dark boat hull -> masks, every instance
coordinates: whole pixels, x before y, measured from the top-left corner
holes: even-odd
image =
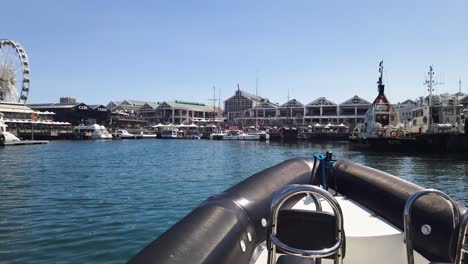
[[[462,134],[423,134],[419,135],[416,135],[410,138],[379,138],[357,139],[349,139],[352,148],[369,149],[379,151],[412,152],[438,152],[447,153],[451,152],[458,153],[464,153],[468,152],[468,135]]]

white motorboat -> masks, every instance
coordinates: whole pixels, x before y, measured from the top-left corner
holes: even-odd
[[[168,127],[163,127],[163,129],[161,132],[161,138],[166,139],[174,139],[178,138],[179,134],[179,129],[176,127],[170,126],[166,126]]]
[[[226,134],[226,132],[225,131],[221,131],[219,132],[218,132],[210,134],[210,140],[222,140],[223,138]]]
[[[129,133],[127,130],[122,130],[120,129],[115,131],[115,138],[120,139],[135,139],[135,135]]]
[[[145,134],[142,130],[141,133],[138,135],[136,135],[137,140],[138,139],[153,139],[157,137],[157,135],[155,134]]]
[[[3,114],[1,112],[0,114],[0,142],[1,144],[6,143],[14,142],[18,142],[21,140],[11,133],[6,131],[7,126],[3,118]]]
[[[266,141],[270,139],[270,134],[265,131],[255,129],[251,129],[247,131],[248,136],[249,135],[257,135],[259,136],[259,140],[264,141]]]
[[[196,130],[189,130],[187,133],[186,138],[189,139],[201,139],[200,133]]]
[[[112,136],[107,130],[104,126],[96,124],[90,125],[84,125],[80,124],[79,126],[74,127],[74,131],[77,135],[81,135],[83,137],[89,137],[89,139],[97,140],[106,139],[112,139]]]
[[[228,130],[222,139],[225,140],[244,140],[242,141],[250,140],[255,141],[255,140],[259,141],[260,139],[260,135],[256,134],[247,134],[239,130]]]
[[[314,159],[306,158],[291,159],[255,174],[218,195],[210,197],[131,259],[128,263],[194,263],[285,264],[315,264],[319,263],[352,264],[389,264],[404,263],[415,264],[448,263],[460,264],[467,263],[468,252],[467,237],[468,213],[465,205],[457,202],[442,192],[434,189],[426,189],[384,172],[346,160],[333,160],[330,151],[325,155],[315,155]]]

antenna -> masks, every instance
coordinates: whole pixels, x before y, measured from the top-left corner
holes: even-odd
[[[461,95],[461,77],[459,77],[459,92]]]
[[[257,131],[258,127],[258,103],[259,103],[257,100],[255,107],[255,128]],[[256,77],[256,97],[257,97],[256,99],[258,100],[258,73],[259,73],[257,68]]]
[[[383,63],[383,59],[379,64],[379,71],[380,75],[377,84],[378,82],[378,94],[379,96],[384,95],[384,92],[383,77],[384,68]]]
[[[216,111],[215,107],[216,103],[216,96],[215,91],[216,93],[216,88],[217,87],[213,86],[213,115],[212,113],[213,117],[213,125],[215,122],[215,115]]]
[[[431,133],[432,131],[432,92],[434,91],[434,87],[443,83],[437,82],[433,79],[434,72],[432,64],[429,68],[428,77],[430,78],[425,80],[425,85],[427,85],[429,93],[429,100],[428,104],[429,108],[428,129]]]

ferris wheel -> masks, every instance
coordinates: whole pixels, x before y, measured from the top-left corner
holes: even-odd
[[[0,39],[0,102],[4,102],[25,104],[30,90],[30,70],[28,57],[23,47],[16,41],[4,39]]]

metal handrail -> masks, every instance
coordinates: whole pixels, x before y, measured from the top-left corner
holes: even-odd
[[[270,264],[274,264],[276,260],[276,247],[277,247],[289,254],[301,257],[312,258],[320,258],[330,256],[336,253],[335,259],[335,263],[339,264],[343,264],[343,248],[342,246],[344,242],[343,221],[343,216],[341,208],[336,199],[328,192],[316,186],[310,185],[305,185],[291,184],[293,185],[288,185],[279,190],[272,200],[271,209],[271,235],[268,237],[269,243],[266,244],[269,245],[268,258]],[[290,198],[299,194],[310,194],[316,204],[320,204],[317,198],[318,195],[328,202],[332,208],[335,215],[337,227],[336,234],[337,237],[336,242],[332,247],[319,250],[304,250],[291,247],[283,243],[276,237],[277,229],[277,219],[281,206]],[[321,206],[317,206],[317,210],[321,210]]]
[[[455,264],[462,264],[463,254],[468,253],[467,235],[468,221],[468,212],[467,210],[464,214],[460,227],[460,228],[457,246],[457,252],[455,260]]]
[[[411,221],[411,212],[413,207],[413,203],[418,199],[426,195],[433,194],[442,197],[451,207],[453,218],[453,227],[454,229],[458,226],[460,218],[460,214],[459,210],[455,201],[446,194],[438,190],[432,189],[427,189],[415,193],[410,196],[407,201],[404,208],[404,227],[405,239],[407,254],[407,258],[408,264],[414,264],[413,242],[412,238]]]

